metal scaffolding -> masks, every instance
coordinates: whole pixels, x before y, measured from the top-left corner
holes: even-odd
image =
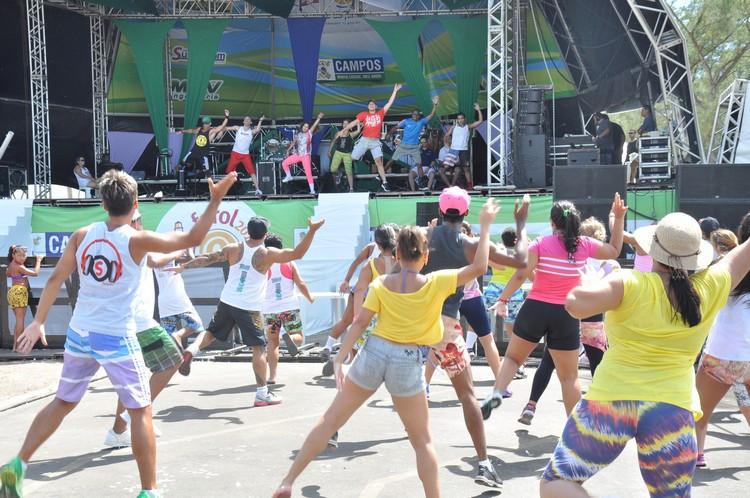
[[[661,110],[666,120],[672,152],[672,165],[703,162],[703,149],[701,141],[692,86],[692,79],[687,54],[685,39],[678,26],[673,12],[665,2],[649,0],[627,0],[627,12],[617,7],[622,6],[622,2],[611,2],[635,47],[640,39],[646,38],[649,48],[643,59],[647,66],[655,65],[659,77],[661,93],[653,100],[663,108],[654,107],[655,111]]]
[[[502,186],[507,184],[508,165],[512,157],[512,148],[508,139],[511,133],[511,121],[508,115],[514,97],[513,93],[517,86],[515,82],[518,71],[518,59],[514,50],[514,8],[517,0],[488,0],[487,90],[487,186]],[[497,155],[492,152],[496,150]]]
[[[750,80],[742,79],[737,79],[720,95],[712,130],[706,162],[710,164],[734,163],[737,145],[740,135],[740,130],[742,126],[746,95],[750,84]]]
[[[43,0],[26,0],[27,10],[27,23],[29,50],[30,87],[31,91],[31,116],[35,194],[36,198],[51,198],[51,169],[49,115],[49,106],[47,68],[45,24],[43,5]]]
[[[103,153],[108,151],[107,140],[108,125],[107,116],[107,57],[108,53],[107,44],[107,38],[105,34],[105,20],[100,16],[89,16],[90,29],[92,76],[92,110],[93,124],[94,166],[95,176],[98,176],[98,164]]]

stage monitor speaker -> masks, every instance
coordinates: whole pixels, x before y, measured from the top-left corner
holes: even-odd
[[[262,191],[264,195],[273,195],[279,193],[277,188],[276,167],[276,163],[272,161],[262,161],[257,163],[257,170],[258,188]]]
[[[515,186],[523,188],[540,188],[548,185],[547,176],[547,137],[541,134],[539,135],[530,135],[516,136],[514,141],[516,146],[516,162],[513,169],[513,182]]]
[[[426,227],[430,221],[436,218],[438,219],[438,224],[442,223],[439,211],[439,202],[416,202],[416,225],[422,227]]]
[[[572,148],[567,151],[567,164],[569,165],[584,166],[600,165],[600,158],[599,149],[588,147],[586,148]]]
[[[676,166],[677,173],[676,178],[677,210],[688,214],[697,219],[711,216],[717,219],[722,227],[735,231],[741,219],[750,209],[748,202],[747,188],[750,183],[750,164],[711,164],[689,165],[685,164]]]
[[[619,165],[599,165],[575,166],[568,165],[555,168],[553,178],[554,189],[553,197],[554,201],[567,200],[573,203],[580,212],[582,220],[594,215],[606,225],[615,193],[619,192],[621,196],[625,196],[627,191],[626,167]]]

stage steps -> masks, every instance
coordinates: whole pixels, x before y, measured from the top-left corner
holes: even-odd
[[[10,245],[24,245],[29,248],[28,255],[32,255],[32,233],[31,224],[33,199],[0,199],[0,230],[0,257],[4,258],[8,251]]]

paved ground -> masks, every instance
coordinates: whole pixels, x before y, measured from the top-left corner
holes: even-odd
[[[333,380],[319,377],[320,364],[281,364],[278,390],[285,398],[283,405],[252,409],[251,369],[248,363],[198,362],[189,378],[177,376],[155,405],[157,423],[165,434],[158,441],[158,479],[165,496],[186,497],[229,496],[268,497],[285,472],[309,428],[327,407],[334,394]],[[380,389],[342,430],[339,449],[323,453],[298,480],[294,493],[307,497],[410,497],[423,495],[414,468],[414,455],[386,391]],[[111,422],[116,397],[107,380],[95,382],[81,404],[36,456],[29,468],[25,489],[28,496],[63,497],[115,496],[134,497],[138,490],[137,472],[129,449],[107,450],[100,444]],[[525,427],[515,422],[530,388],[531,378],[513,383],[516,395],[502,406],[486,424],[490,454],[505,482],[503,496],[538,496],[538,476],[546,464],[565,421],[558,382],[552,382],[532,426]],[[499,493],[473,483],[475,460],[458,403],[446,377],[438,374],[432,383],[431,425],[441,465],[440,477],[444,497],[491,497]],[[728,403],[720,407],[709,430],[709,470],[699,470],[694,479],[694,496],[746,496],[750,473],[750,431],[734,405]],[[615,463],[586,484],[594,496],[646,497],[646,492],[637,469],[635,449],[632,443]],[[11,459],[34,415],[50,398],[0,413],[0,461]],[[475,367],[478,391],[483,397],[491,387],[491,375],[488,367]]]

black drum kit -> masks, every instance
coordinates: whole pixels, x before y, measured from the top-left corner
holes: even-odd
[[[290,140],[286,139],[279,140],[275,138],[270,138],[263,143],[261,154],[262,160],[267,161],[283,161],[286,156],[286,151],[291,143]]]

